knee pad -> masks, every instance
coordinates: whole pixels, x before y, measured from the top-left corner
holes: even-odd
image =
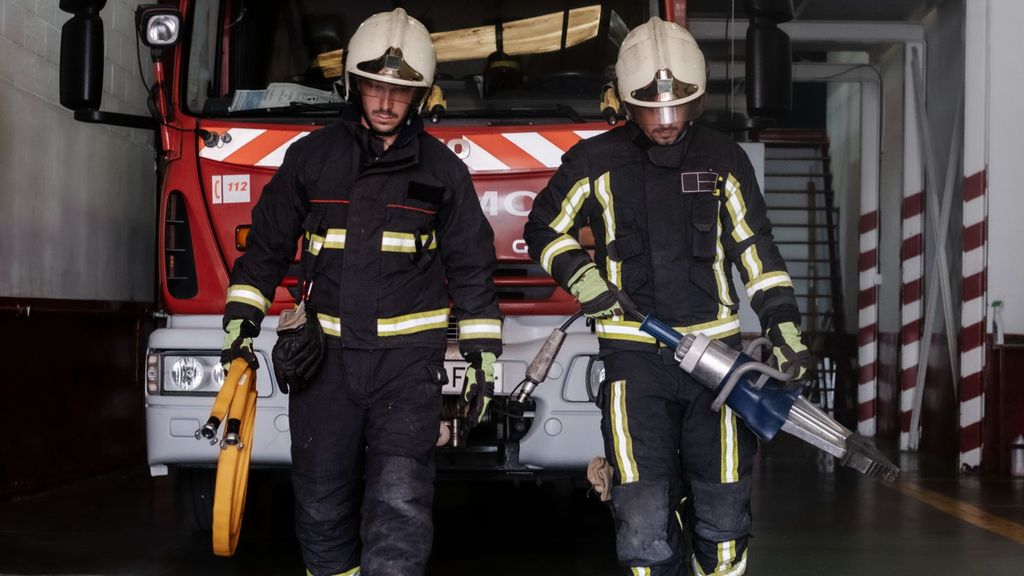
[[[669,542],[669,518],[672,513],[669,506],[669,484],[664,481],[641,481],[613,487],[611,502],[615,520],[618,558],[621,564],[632,566],[649,566],[667,562],[673,557],[674,549]]]
[[[693,510],[695,518],[694,532],[697,537],[705,541],[720,542],[745,538],[749,533],[751,520],[749,507],[751,488],[751,478],[747,476],[734,483],[710,483],[692,479],[690,483],[693,496]]]

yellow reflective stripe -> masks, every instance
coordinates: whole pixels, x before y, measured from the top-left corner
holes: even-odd
[[[718,572],[729,569],[736,557],[736,540],[731,540],[729,541],[717,543],[717,553],[718,563],[715,570]]]
[[[357,567],[351,569],[345,572],[332,575],[335,576],[359,576],[360,574],[361,567],[357,566]],[[307,576],[314,576],[311,571],[310,572],[307,568],[306,572]]]
[[[317,318],[325,334],[333,336],[340,336],[340,324],[341,326],[340,318],[321,313],[317,313]]]
[[[560,211],[551,224],[548,226],[561,234],[566,232],[571,228],[584,200],[590,195],[590,187],[589,178],[585,177],[579,180],[575,183],[567,194],[562,203]]]
[[[611,319],[598,319],[596,325],[597,337],[602,338],[633,341],[652,344],[657,341],[645,332],[641,331],[639,322]],[[719,339],[740,333],[740,324],[738,316],[732,315],[726,318],[689,326],[672,327],[681,334],[698,333],[703,334],[711,338]]]
[[[409,334],[433,329],[446,328],[448,324],[449,308],[440,309],[410,314],[389,318],[380,318],[377,322],[377,332],[379,336],[389,336]]]
[[[651,576],[651,571],[649,567],[631,567],[631,576]]]
[[[747,272],[747,277],[748,281],[757,278],[763,274],[763,265],[758,253],[756,245],[751,245],[741,253],[741,260]]]
[[[383,252],[416,253],[416,242],[415,235],[411,233],[390,232],[384,231],[382,238],[382,244],[381,248]],[[420,236],[421,245],[425,244],[429,241],[428,249],[432,250],[437,248],[437,240],[435,235],[431,234],[424,234]]]
[[[730,174],[727,178],[725,183],[726,199],[726,206],[732,220],[733,228],[732,237],[737,242],[741,242],[753,236],[752,232],[745,220],[746,208],[738,181]]]
[[[718,312],[717,316],[720,320],[727,318],[733,313],[729,307],[732,303],[729,287],[730,285],[730,278],[726,275],[725,258],[725,253],[721,238],[721,232],[722,228],[720,211],[716,219],[716,255],[712,267],[716,283],[716,289],[718,296]]]
[[[633,454],[631,437],[629,433],[625,394],[626,380],[621,380],[611,383],[611,413],[612,435],[616,460],[623,484],[639,481],[639,476],[636,463]]]
[[[250,285],[230,285],[226,294],[226,302],[233,302],[245,304],[255,307],[265,314],[272,304],[258,289]]]
[[[727,406],[723,406],[720,412],[720,421],[721,483],[733,483],[739,481],[739,458],[737,428],[737,420],[734,412]]]
[[[552,273],[553,259],[560,254],[573,250],[582,250],[581,246],[573,237],[564,234],[559,236],[545,247],[542,251],[540,261],[542,268],[550,274]]]
[[[611,244],[616,238],[615,210],[613,197],[610,187],[610,172],[606,172],[599,177],[596,184],[596,196],[602,208],[602,216],[605,227],[605,246]],[[608,281],[618,287],[622,287],[621,269],[622,264],[606,257],[606,268]]]
[[[711,573],[704,572],[697,560],[695,555],[692,555],[690,561],[692,573],[697,576],[741,576],[745,573],[747,561],[747,553],[746,549],[737,563],[728,565],[724,568],[716,569],[716,571]]]
[[[325,248],[330,249],[345,249],[346,229],[333,229],[328,229],[325,236],[314,234],[308,232],[304,235],[308,241],[307,251],[314,255],[318,255],[321,249]]]
[[[749,298],[752,298],[757,292],[771,288],[783,286],[793,287],[793,283],[788,273],[782,271],[764,274],[754,279],[750,282],[746,284],[746,290]]]
[[[458,321],[459,340],[489,338],[500,339],[502,336],[502,325],[501,320],[495,319],[472,319],[468,320]]]

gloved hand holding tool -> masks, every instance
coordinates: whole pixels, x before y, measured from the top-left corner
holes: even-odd
[[[253,350],[253,338],[259,334],[259,327],[249,320],[243,319],[233,319],[224,326],[225,336],[221,352],[221,363],[226,377],[230,365],[235,358],[243,358],[255,370],[258,366],[258,362]]]
[[[468,406],[466,421],[469,429],[482,421],[493,398],[494,390],[494,364],[496,360],[496,354],[488,352],[473,352],[465,355],[464,359],[469,363],[464,379],[464,384],[460,404],[464,407]]]
[[[278,387],[282,393],[287,394],[291,391],[299,392],[306,389],[319,371],[325,348],[325,338],[322,328],[314,315],[307,315],[303,301],[296,308],[282,311],[277,329],[278,339],[272,351],[273,364]]]
[[[589,263],[580,269],[569,281],[569,292],[578,299],[582,312],[589,318],[606,318],[616,315],[622,315],[622,310],[618,299],[609,284],[600,273],[595,264]]]
[[[802,379],[811,365],[811,356],[807,348],[802,342],[799,328],[792,322],[784,322],[769,329],[767,334],[773,345],[773,356],[771,364],[784,373],[792,374],[794,381]]]

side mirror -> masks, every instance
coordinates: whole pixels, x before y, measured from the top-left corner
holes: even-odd
[[[176,45],[180,41],[181,15],[177,9],[151,5],[140,5],[136,10],[136,28],[142,43],[154,50],[159,50]]]
[[[71,2],[63,0],[59,3],[61,9],[75,14],[62,26],[60,56],[60,104],[71,110],[98,109],[101,103],[103,80],[104,54],[104,35],[102,21],[98,14],[105,4],[105,0],[97,2]]]

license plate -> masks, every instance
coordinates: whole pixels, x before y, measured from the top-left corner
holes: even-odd
[[[467,362],[446,360],[445,363],[448,379],[448,384],[441,389],[444,394],[461,394],[464,382],[465,373],[469,365]],[[495,394],[502,391],[502,363],[495,363],[494,366]]]

